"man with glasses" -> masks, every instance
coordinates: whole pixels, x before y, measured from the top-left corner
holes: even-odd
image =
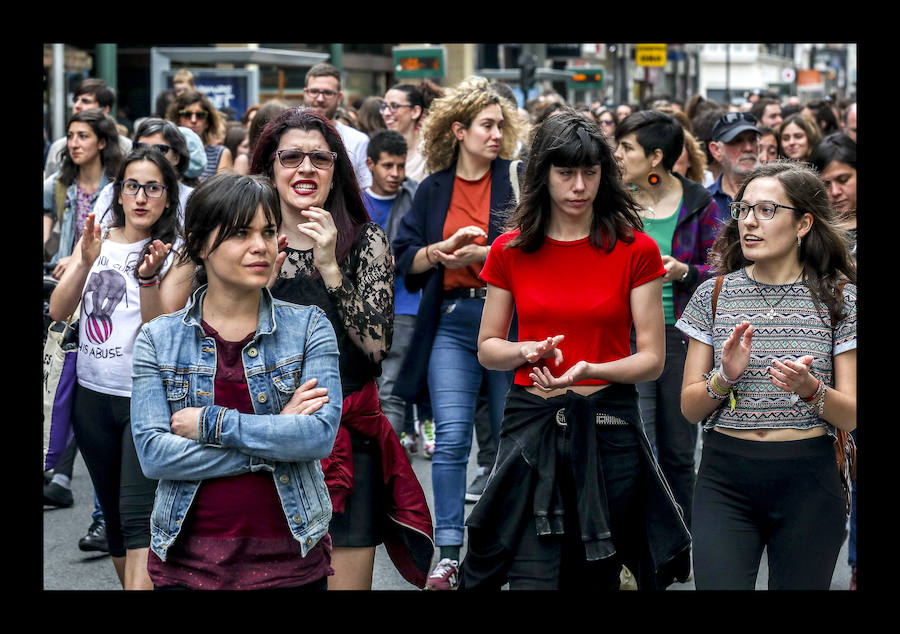
[[[332,65],[324,63],[312,66],[306,75],[306,84],[304,90],[304,104],[308,107],[315,109],[332,122],[340,135],[350,157],[360,188],[363,189],[370,186],[372,182],[371,174],[366,164],[369,137],[364,133],[349,126],[336,119],[335,115],[343,97],[340,82],[340,71]]]
[[[757,119],[751,114],[743,112],[731,112],[722,116],[713,128],[711,139],[708,145],[711,154],[720,167],[721,172],[717,180],[707,188],[712,194],[723,223],[728,222],[730,218],[730,204],[749,173],[759,165],[758,148],[760,132],[757,126]]]
[[[114,90],[108,86],[107,82],[101,79],[93,78],[87,78],[74,91],[72,110],[72,114],[91,109],[99,109],[108,115],[111,109],[115,105],[116,97]],[[59,154],[66,146],[67,138],[63,137],[53,142],[48,151],[44,171],[44,177],[49,176],[60,169]],[[123,156],[128,154],[132,147],[132,141],[126,136],[119,134],[119,143]]]

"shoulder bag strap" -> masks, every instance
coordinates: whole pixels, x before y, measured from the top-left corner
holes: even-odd
[[[718,297],[723,283],[724,275],[717,276],[711,302],[712,315],[713,323],[714,323],[716,314]]]
[[[514,160],[510,162],[509,175],[515,201],[518,205],[520,194],[518,172],[518,167],[521,162],[520,160]]]

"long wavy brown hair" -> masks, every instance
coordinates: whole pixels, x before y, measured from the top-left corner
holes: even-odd
[[[782,186],[791,206],[796,208],[792,213],[798,222],[807,211],[814,217],[811,229],[803,239],[798,254],[804,277],[816,306],[826,306],[833,323],[839,320],[843,313],[843,295],[837,291],[845,282],[856,283],[856,266],[850,254],[848,234],[839,227],[837,215],[831,205],[824,184],[813,169],[794,161],[779,160],[758,167],[751,172],[735,196],[734,201],[741,201],[748,184],[759,178],[776,178]],[[709,255],[710,267],[720,274],[736,271],[753,262],[743,256],[737,219],[731,219],[719,232]]]

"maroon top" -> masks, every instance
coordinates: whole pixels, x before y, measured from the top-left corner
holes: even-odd
[[[166,561],[162,561],[150,550],[147,569],[156,586],[177,585],[198,589],[262,589],[303,585],[333,574],[330,564],[331,540],[327,533],[303,558],[300,554],[300,545],[291,534],[271,472],[261,471],[236,476],[208,479],[200,484],[176,542],[170,547]],[[250,334],[239,342],[224,341],[206,322],[201,322],[206,334],[215,338],[217,353],[217,366],[215,380],[215,404],[249,414],[254,413],[246,381],[241,353],[254,334]]]

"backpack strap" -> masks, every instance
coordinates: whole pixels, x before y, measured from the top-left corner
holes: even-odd
[[[57,222],[61,223],[63,218],[67,188],[68,187],[57,178],[54,190],[54,199],[55,209],[57,213]]]

